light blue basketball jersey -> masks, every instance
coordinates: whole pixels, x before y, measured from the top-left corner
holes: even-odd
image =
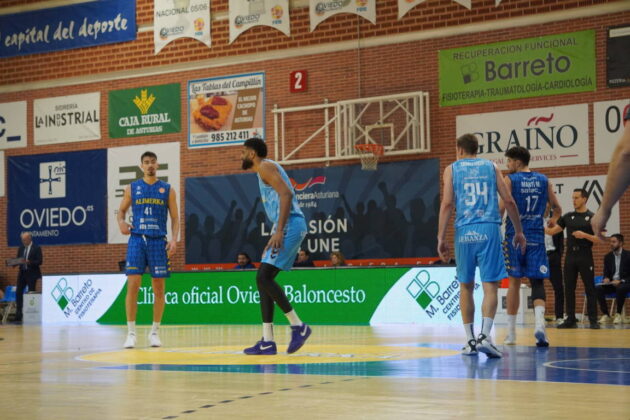
[[[151,185],[147,184],[143,179],[139,179],[131,184],[132,213],[133,219],[131,233],[155,237],[162,237],[167,235],[168,200],[170,192],[170,184],[160,180]]]
[[[259,187],[260,189],[262,202],[266,213],[271,222],[275,225],[277,225],[279,217],[279,208],[280,202],[278,194],[274,189],[274,188],[264,183],[262,179],[258,175]],[[265,161],[273,163],[277,168],[282,178],[289,188],[293,193],[293,195],[289,217],[293,217],[295,216],[305,218],[299,206],[293,187],[289,178],[285,171],[277,162],[265,158]]]
[[[517,205],[519,212],[523,230],[529,242],[543,243],[544,239],[544,222],[543,217],[548,199],[548,180],[545,175],[535,172],[519,172],[507,175],[511,179],[512,188],[512,195]],[[514,226],[508,217],[506,224],[506,236],[514,236]]]
[[[479,158],[472,159],[460,159],[452,164],[453,184],[456,206],[456,212],[455,227],[458,228],[469,224],[488,223],[500,224],[501,220],[499,212],[495,166],[491,161]]]

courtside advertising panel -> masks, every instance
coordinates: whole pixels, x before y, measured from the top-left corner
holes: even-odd
[[[42,323],[74,323],[78,322],[91,323],[96,323],[121,293],[126,283],[126,276],[122,274],[91,274],[86,275],[60,275],[44,276],[42,284]]]
[[[459,309],[459,285],[455,279],[455,267],[321,269],[304,269],[281,273],[278,279],[289,300],[304,319],[311,323],[323,325],[364,325],[384,323],[421,324],[462,324]],[[166,306],[163,324],[258,324],[260,320],[259,296],[256,286],[256,271],[252,270],[219,272],[174,272],[166,285]],[[97,322],[103,324],[125,324],[125,278],[124,274],[76,276],[43,276],[44,322]],[[151,324],[154,299],[150,277],[145,274],[138,298],[138,323]],[[476,305],[481,306],[482,293],[477,273],[474,298]],[[287,324],[286,318],[280,311],[276,311],[274,323]]]
[[[479,141],[479,157],[494,161],[503,170],[507,161],[505,153],[510,147],[519,146],[527,148],[531,153],[530,168],[589,165],[589,127],[588,104],[573,105],[519,110],[456,116],[456,132],[458,137],[467,133],[477,134]]]
[[[107,155],[105,149],[87,151],[8,157],[8,198],[7,231],[8,247],[20,246],[20,232],[29,230],[39,245],[48,245],[105,243],[106,239],[106,181]]]
[[[264,72],[238,75],[199,80],[188,81],[188,109],[189,147],[214,147],[241,144],[249,138],[256,137],[265,138],[265,77]]]
[[[452,49],[439,51],[439,70],[440,106],[447,106],[486,102],[578,92],[595,91],[596,85],[595,30],[560,34]]]

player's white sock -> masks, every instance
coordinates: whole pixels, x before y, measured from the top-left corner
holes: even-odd
[[[507,317],[508,325],[508,334],[512,335],[510,336],[515,336],[515,329],[516,319],[516,315],[509,315],[508,313]]]
[[[475,338],[474,329],[474,325],[473,323],[469,323],[467,324],[463,324],[464,328],[466,333],[467,341],[474,340]]]
[[[292,310],[284,315],[288,316],[287,317],[289,321],[291,326],[300,326],[303,324],[302,322],[295,311],[296,310]]]
[[[160,322],[153,322],[152,325],[151,334],[156,334],[158,333],[159,325],[160,327]]]
[[[544,326],[545,322],[544,317],[545,311],[545,307],[544,305],[542,306],[535,306],[534,308],[535,318],[535,322],[536,326],[540,326],[540,325]]]
[[[493,318],[483,317],[482,320],[482,328],[481,333],[487,337],[490,337],[490,333],[493,325]]]
[[[263,323],[263,341],[267,342],[270,341],[274,341],[273,328],[273,323]]]
[[[135,334],[136,332],[136,322],[134,321],[129,321],[127,322],[128,328],[128,334]]]

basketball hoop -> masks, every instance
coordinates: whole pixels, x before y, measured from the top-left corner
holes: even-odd
[[[384,155],[384,147],[379,144],[365,143],[367,144],[359,144],[355,145],[355,149],[359,152],[362,168],[362,170],[376,170],[379,158]]]

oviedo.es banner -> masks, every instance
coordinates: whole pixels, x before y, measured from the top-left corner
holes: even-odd
[[[287,171],[295,190],[296,197],[307,220],[308,232],[301,248],[310,251],[313,259],[328,259],[329,252],[340,251],[349,259],[430,257],[435,255],[439,199],[439,163],[437,159],[380,164],[378,171],[366,172],[356,165],[291,170]],[[258,182],[254,174],[187,178],[185,190],[186,264],[208,264],[234,261],[238,252],[246,252],[257,262],[272,232],[272,225],[266,217],[260,198]]]
[[[590,91],[595,91],[596,84],[595,30],[588,30],[579,32],[560,34],[445,50],[439,51],[439,68],[440,106],[446,106],[487,102],[511,99]]]
[[[30,231],[36,242],[42,245],[51,245],[89,243],[104,243],[106,239],[106,198],[107,192],[106,149],[74,152],[8,157],[8,168],[7,240],[10,247],[19,246],[21,231]]]
[[[455,324],[462,323],[459,308],[459,285],[455,279],[455,267],[427,267],[423,268],[380,268],[306,269],[283,272],[278,278],[289,299],[304,320],[310,324],[331,325],[364,325],[384,323]],[[185,272],[173,273],[166,286],[166,307],[163,320],[164,324],[260,324],[259,296],[256,286],[256,271],[243,271]],[[70,323],[79,322],[107,324],[126,324],[125,309],[126,284],[124,274],[96,275],[45,276],[43,280],[42,310],[44,323]],[[138,298],[138,323],[151,324],[154,297],[149,276],[145,274]],[[475,296],[475,305],[481,306],[482,293],[477,274]],[[286,325],[286,320],[281,311],[276,311],[274,322]]]

